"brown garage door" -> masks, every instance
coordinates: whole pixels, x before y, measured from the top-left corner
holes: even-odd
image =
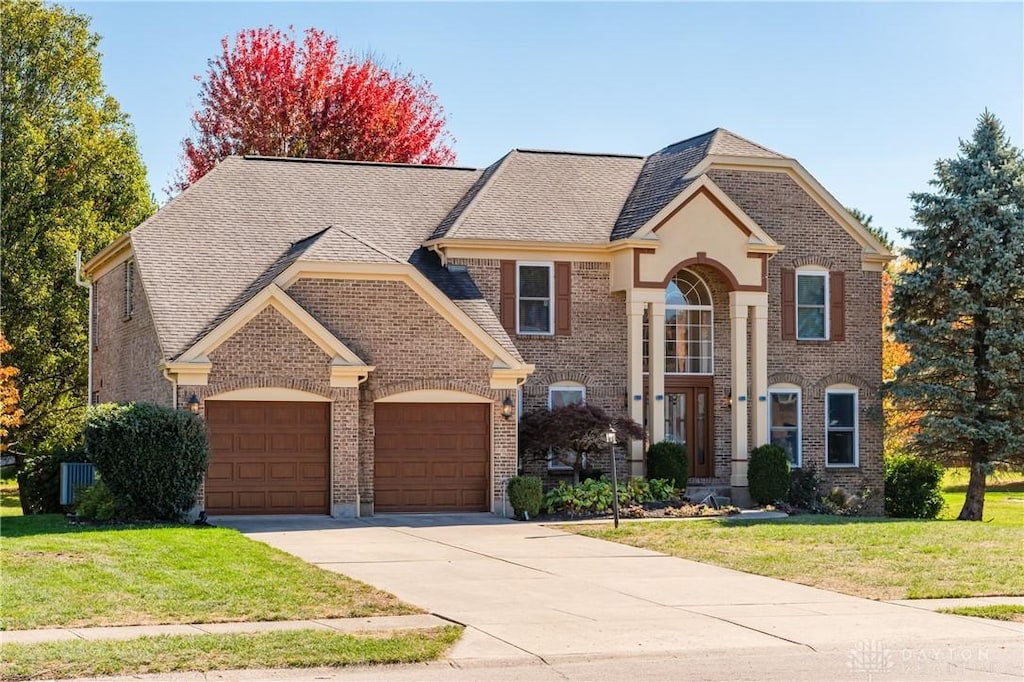
[[[449,512],[488,511],[490,404],[378,403],[375,409],[374,509],[379,512]]]
[[[206,482],[206,511],[211,514],[256,514],[329,513],[329,420],[330,404],[325,402],[286,402],[208,401],[205,406],[210,446],[210,461]]]

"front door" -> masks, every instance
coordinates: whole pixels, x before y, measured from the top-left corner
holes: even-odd
[[[689,477],[713,477],[713,453],[710,423],[710,414],[711,386],[666,387],[665,424],[665,440],[681,443],[685,446],[689,462]]]

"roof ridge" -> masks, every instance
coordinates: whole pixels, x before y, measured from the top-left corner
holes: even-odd
[[[592,157],[624,158],[635,159],[642,159],[647,158],[643,155],[618,153],[588,152],[540,149],[519,148],[515,148],[511,151],[530,154],[541,154],[562,155]]]
[[[496,162],[497,166],[492,174],[486,180],[480,188],[454,221],[451,226],[446,232],[444,237],[454,237],[461,226],[478,201],[492,185],[504,169],[513,155],[518,152],[516,149],[512,149]]]
[[[293,163],[304,163],[334,165],[354,165],[422,169],[434,169],[468,171],[477,171],[481,169],[471,167],[447,165],[365,161],[338,159],[325,159],[298,157],[281,157],[261,155],[234,155],[226,158],[240,158],[247,161],[271,161]]]
[[[781,158],[789,158],[784,155],[763,145],[723,127],[715,128],[715,133],[712,144],[716,141],[719,135],[723,133],[726,133],[732,137],[747,143],[753,146],[775,155]]]
[[[332,229],[337,230],[343,234],[356,241],[388,258],[397,263],[402,263],[402,261],[387,251],[377,246],[371,242],[354,234],[339,226],[331,225],[325,231]]]

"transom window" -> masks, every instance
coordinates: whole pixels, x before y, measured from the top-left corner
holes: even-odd
[[[801,394],[799,388],[788,388],[781,387],[769,389],[769,409],[770,439],[772,444],[782,447],[786,453],[792,466],[797,467],[801,466]]]
[[[709,375],[713,373],[713,310],[710,292],[705,283],[691,271],[681,270],[669,283],[666,289],[665,310],[665,374],[690,374]],[[644,323],[644,371],[649,371],[648,361],[649,345],[649,321],[645,314]]]
[[[858,465],[858,453],[857,434],[858,426],[857,391],[853,389],[837,389],[827,389],[826,396],[826,465],[838,467],[854,467]]]
[[[801,340],[824,340],[828,338],[828,272],[809,271],[796,273],[796,306],[797,338]]]
[[[553,333],[553,307],[552,302],[553,280],[553,266],[549,263],[517,263],[517,333],[522,334],[532,334],[549,335]]]

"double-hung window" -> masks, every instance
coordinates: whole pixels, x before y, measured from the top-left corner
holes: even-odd
[[[799,388],[781,388],[769,388],[769,412],[770,434],[771,443],[782,447],[793,467],[801,467],[801,394]]]
[[[548,400],[548,407],[552,410],[570,405],[581,404],[586,401],[586,388],[581,385],[567,382],[562,384],[556,384],[549,387]],[[548,468],[554,470],[565,470],[572,469],[576,456],[575,452],[556,453],[550,452],[548,458]]]
[[[533,263],[519,262],[517,266],[516,281],[517,309],[517,333],[522,334],[550,335],[554,333],[554,308],[552,300],[554,286],[553,263]]]
[[[796,334],[798,340],[828,340],[828,273],[816,271],[801,271],[796,273]]]
[[[826,390],[826,466],[835,467],[858,467],[858,401],[857,390],[836,388]]]

